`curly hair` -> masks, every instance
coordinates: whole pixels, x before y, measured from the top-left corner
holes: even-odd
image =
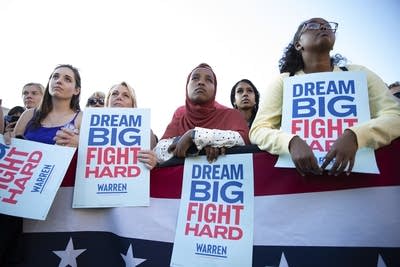
[[[293,38],[293,39],[285,49],[284,48],[284,53],[282,57],[279,61],[279,67],[280,73],[289,72],[291,76],[292,75],[298,71],[304,68],[304,64],[301,53],[297,50],[296,51],[295,45],[298,41],[299,40],[306,21],[300,24]]]
[[[397,81],[393,83],[388,86],[389,90],[390,89],[394,87],[400,86],[400,82],[398,81]]]
[[[308,20],[301,23],[298,27],[293,39],[284,50],[283,55],[279,61],[279,67],[280,73],[289,72],[291,77],[298,71],[304,69],[304,62],[300,51],[296,50],[295,45],[299,40],[303,31],[305,24],[311,20]],[[336,54],[331,57],[331,65],[345,66],[347,63],[347,59],[340,54]]]

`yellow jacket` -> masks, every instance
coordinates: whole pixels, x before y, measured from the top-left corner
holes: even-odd
[[[360,65],[347,65],[348,71],[362,71],[366,73],[367,77],[367,81],[371,120],[357,125],[350,128],[356,135],[359,148],[366,147],[370,147],[375,149],[390,144],[390,142],[400,136],[400,104],[390,93],[387,87],[380,77],[370,70]],[[282,73],[261,95],[261,100],[258,111],[249,133],[251,143],[258,145],[260,149],[265,150],[272,154],[280,154],[289,153],[288,145],[294,135],[280,130],[282,113],[283,83],[284,78],[288,77],[290,73]],[[335,66],[333,71],[342,71],[339,67]],[[302,70],[294,75],[303,75],[305,74]]]

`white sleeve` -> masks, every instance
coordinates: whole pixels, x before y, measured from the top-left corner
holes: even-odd
[[[158,142],[156,146],[153,150],[156,153],[158,162],[160,162],[161,163],[166,161],[173,157],[173,154],[168,152],[168,149],[169,147],[173,142],[175,138],[174,136],[174,138],[162,139]]]
[[[244,141],[240,134],[236,131],[229,130],[207,129],[208,128],[195,127],[194,132],[195,132],[193,140],[198,150],[200,150],[207,146],[218,147],[227,147],[227,148],[239,145],[240,146],[246,145]]]

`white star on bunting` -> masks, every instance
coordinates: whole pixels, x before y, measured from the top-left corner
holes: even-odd
[[[128,267],[134,267],[137,265],[139,265],[145,261],[146,261],[146,259],[138,258],[134,258],[133,252],[133,248],[131,244],[130,245],[126,253],[126,254],[121,253],[121,257],[122,255],[124,262],[125,260],[125,266]]]
[[[66,248],[65,250],[57,251],[53,251],[57,256],[61,258],[61,261],[58,266],[61,267],[65,267],[69,265],[69,266],[73,267],[77,267],[77,265],[76,258],[87,249],[74,249],[72,238],[70,238]]]
[[[378,254],[378,258],[377,267],[387,267],[383,259],[380,254]]]
[[[278,267],[289,267],[286,259],[284,253],[282,253],[282,254],[279,265]],[[272,266],[264,266],[267,267],[274,267]]]

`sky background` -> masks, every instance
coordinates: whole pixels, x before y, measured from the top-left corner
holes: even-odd
[[[124,81],[132,85],[136,92],[139,107],[151,109],[151,123],[153,131],[161,137],[176,108],[184,103],[186,78],[190,71],[202,61],[211,65],[218,79],[217,101],[230,107],[230,90],[237,81],[244,78],[251,79],[262,95],[268,84],[279,74],[278,62],[300,23],[312,17],[321,17],[339,23],[335,47],[331,54],[340,53],[352,63],[364,65],[376,73],[388,84],[400,79],[400,0],[352,0],[318,1],[281,0],[277,1],[259,0],[139,0],[86,1],[82,0],[59,1],[55,0],[1,0],[0,5],[0,69],[2,86],[0,97],[7,108],[22,104],[21,92],[23,85],[29,82],[39,82],[46,86],[48,78],[57,64],[71,64],[80,70],[82,81],[81,108],[85,105],[88,95],[97,90],[107,92],[112,85]]]

